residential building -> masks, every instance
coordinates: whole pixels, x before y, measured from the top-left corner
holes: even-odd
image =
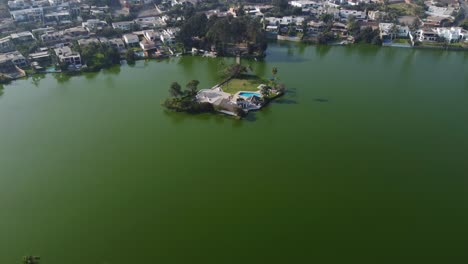
[[[25,9],[30,7],[30,4],[27,2],[23,0],[14,0],[12,1],[8,1],[8,8],[11,10]]]
[[[54,51],[60,62],[65,64],[68,65],[80,66],[82,65],[80,53],[72,51],[70,47],[66,46],[62,46],[64,47],[59,47],[54,49]]]
[[[421,42],[433,41],[437,41],[438,39],[438,34],[435,28],[423,28],[425,29],[420,29],[416,31],[416,39]]]
[[[142,49],[146,52],[152,51],[156,50],[156,46],[154,42],[146,39],[142,40],[139,44]]]
[[[348,5],[352,6],[356,6],[362,3],[367,4],[371,2],[371,0],[348,0],[347,3]]]
[[[125,45],[122,39],[118,38],[113,38],[115,39],[110,39],[108,40],[108,44],[112,47],[113,47],[119,50],[120,51],[126,50],[125,49]]]
[[[88,37],[89,33],[87,30],[82,27],[72,27],[74,28],[69,28],[62,31],[63,35],[66,36],[67,36],[73,40],[75,40]]]
[[[132,30],[133,26],[136,23],[133,21],[123,21],[121,22],[116,22],[112,23],[112,27],[115,29],[124,31],[128,31]]]
[[[85,22],[82,22],[82,27],[86,29],[86,30],[90,32],[100,30],[105,27],[107,26],[107,22],[97,19],[89,19]]]
[[[286,16],[284,17],[279,18],[273,17],[268,17],[264,18],[264,21],[269,25],[274,25],[278,26],[281,25],[285,26],[290,24],[294,24],[299,25],[305,20],[305,17],[299,16],[298,17],[294,16]]]
[[[173,33],[167,30],[164,30],[160,36],[161,41],[167,45],[171,45],[175,44],[176,41],[175,36]]]
[[[2,63],[2,64],[9,61],[13,63],[14,65],[19,67],[23,67],[27,66],[27,62],[25,58],[22,54],[17,51],[11,51],[13,52],[4,53],[0,54],[0,63]]]
[[[62,32],[52,31],[48,31],[40,35],[40,38],[43,44],[44,43],[45,45],[49,45],[53,44],[58,43],[65,40]]]
[[[444,39],[448,42],[455,42],[464,41],[468,36],[468,31],[467,31],[460,27],[453,27],[449,28],[436,28],[437,33],[439,37]]]
[[[455,9],[452,7],[441,7],[433,5],[429,5],[427,10],[426,13],[429,16],[434,16],[446,18],[453,18],[452,15],[454,13]]]
[[[135,47],[139,46],[139,39],[137,35],[133,34],[125,34],[123,37],[123,39],[126,45],[130,47]]]
[[[101,42],[96,38],[91,38],[87,39],[80,39],[77,41],[79,46],[81,47],[86,46],[92,44],[98,44]]]
[[[450,21],[454,21],[450,18],[448,18],[436,16],[429,16],[424,19],[423,20],[423,26],[430,27],[437,27],[441,26],[442,22],[443,21],[447,20]]]
[[[15,22],[13,19],[6,18],[4,19],[0,19],[0,32],[2,32],[4,34],[12,33],[15,31],[16,27]]]
[[[68,24],[72,23],[72,18],[69,11],[62,11],[58,12],[54,12],[48,13],[44,15],[44,23],[47,24]]]
[[[161,40],[161,37],[159,33],[152,30],[148,30],[150,31],[144,31],[144,35],[145,39],[146,39],[153,42]]]
[[[15,50],[15,47],[13,41],[12,41],[10,36],[0,39],[0,53],[10,52]]]
[[[10,13],[15,22],[42,22],[44,13],[42,7],[35,7],[33,8],[24,9],[18,10],[10,11]]]
[[[12,40],[15,42],[13,43],[22,44],[33,42],[36,40],[34,36],[31,32],[27,31],[25,31],[23,32],[13,33],[10,35]]]
[[[404,38],[409,36],[409,31],[410,33],[409,27],[407,26],[396,25],[392,23],[379,23],[380,36],[382,40],[391,40],[395,38]]]
[[[298,0],[296,1],[290,1],[289,4],[294,7],[305,8],[314,8],[319,6],[319,4],[318,3],[314,1],[304,0]]]
[[[36,62],[40,64],[49,64],[51,61],[51,57],[49,52],[47,51],[40,51],[42,52],[38,52],[29,54],[28,58],[30,62]]]
[[[134,20],[136,24],[138,24],[142,29],[159,28],[166,26],[166,20],[160,17],[145,17],[143,18],[138,18]]]
[[[352,15],[356,20],[363,20],[367,18],[366,13],[365,11],[349,10],[343,9],[338,12],[339,19],[343,21],[347,21]]]
[[[374,21],[383,19],[386,15],[386,12],[378,11],[379,10],[375,11],[368,11],[368,18],[369,20],[373,20]]]

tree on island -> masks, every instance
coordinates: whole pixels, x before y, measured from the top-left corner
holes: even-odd
[[[170,93],[172,97],[178,97],[183,95],[184,94],[179,83],[175,82],[172,82],[170,86],[169,93]]]
[[[261,88],[261,91],[260,91],[263,98],[268,98],[270,93],[270,89],[271,89],[269,86],[265,85]]]
[[[199,81],[197,80],[191,80],[186,86],[188,95],[192,95],[190,96],[196,95],[198,87]]]
[[[272,69],[273,79],[276,80],[276,76],[278,72],[278,71],[277,67],[273,67]]]
[[[239,77],[244,74],[248,73],[249,70],[248,67],[244,66],[240,64],[235,63],[228,66],[223,70],[224,75],[230,78],[235,78]]]
[[[172,98],[169,98],[164,101],[163,106],[170,110],[178,112],[198,113],[207,112],[213,112],[214,110],[213,105],[209,103],[202,103],[198,102],[196,98],[198,88],[199,80],[193,80],[186,84],[186,90],[182,90],[180,84],[176,82],[171,83],[170,87],[169,92]]]
[[[24,256],[22,262],[22,264],[39,264],[40,257],[36,256]]]

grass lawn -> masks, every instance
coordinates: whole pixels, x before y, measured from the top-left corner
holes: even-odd
[[[399,13],[399,15],[416,15],[421,11],[421,7],[413,4],[401,3],[395,3],[397,4],[392,4],[388,5],[389,9],[393,10]]]
[[[407,39],[395,39],[394,38],[393,43],[400,44],[409,44],[409,40]]]
[[[222,90],[225,92],[229,93],[234,94],[240,91],[258,91],[258,88],[257,88],[260,84],[264,83],[258,76],[252,75],[244,75],[240,77],[232,79],[226,84],[222,86]]]

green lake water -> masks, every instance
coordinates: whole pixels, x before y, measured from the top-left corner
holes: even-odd
[[[41,264],[232,263],[466,263],[468,259],[468,53],[458,52],[368,47],[324,47],[289,44],[270,44],[265,62],[250,62],[257,74],[269,79],[272,67],[278,67],[278,77],[290,88],[286,95],[261,111],[250,115],[245,121],[214,115],[190,115],[165,112],[160,104],[168,95],[169,84],[174,80],[184,84],[191,79],[199,79],[201,88],[212,87],[218,80],[219,59],[186,56],[162,61],[138,62],[134,67],[124,66],[97,73],[66,78],[48,75],[16,81],[0,90],[0,264],[16,263],[26,254],[42,256]]]

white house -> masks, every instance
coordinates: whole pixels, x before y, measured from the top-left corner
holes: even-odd
[[[126,45],[130,47],[135,47],[139,46],[139,39],[137,35],[133,34],[125,34],[123,37],[123,39]]]
[[[427,29],[420,29],[416,31],[416,39],[421,42],[428,41],[437,41],[438,37],[438,35],[437,31],[433,28],[429,28]]]
[[[144,31],[144,35],[145,39],[147,39],[149,41],[157,41],[161,40],[161,38],[160,34],[152,30],[148,30],[150,31]]]
[[[408,26],[395,25],[394,23],[379,23],[380,36],[382,40],[397,38],[397,37],[401,38],[408,37],[409,35],[410,30]]]
[[[264,21],[267,22],[268,25],[277,25],[275,26],[282,25],[286,25],[293,24],[300,25],[305,19],[305,17],[299,16],[300,17],[292,16],[286,16],[284,17],[279,18],[273,17],[268,17],[264,18]]]
[[[132,29],[132,26],[136,23],[133,21],[123,21],[119,22],[116,22],[112,23],[112,26],[115,30],[116,29],[124,31],[128,31]]]
[[[299,0],[295,1],[290,1],[289,4],[294,7],[305,8],[317,7],[318,5],[318,3],[314,1],[304,0]]]
[[[446,41],[451,42],[455,42],[464,41],[468,35],[468,31],[465,30],[460,27],[452,27],[450,28],[436,28],[437,33],[440,38],[444,38]]]
[[[60,62],[69,65],[79,66],[80,67],[82,65],[80,53],[72,51],[69,46],[62,46],[64,47],[55,48],[54,51]]]
[[[343,9],[344,10],[340,10],[338,13],[340,20],[348,20],[350,16],[352,16],[357,20],[362,20],[366,19],[366,13],[365,11],[349,10]]]

